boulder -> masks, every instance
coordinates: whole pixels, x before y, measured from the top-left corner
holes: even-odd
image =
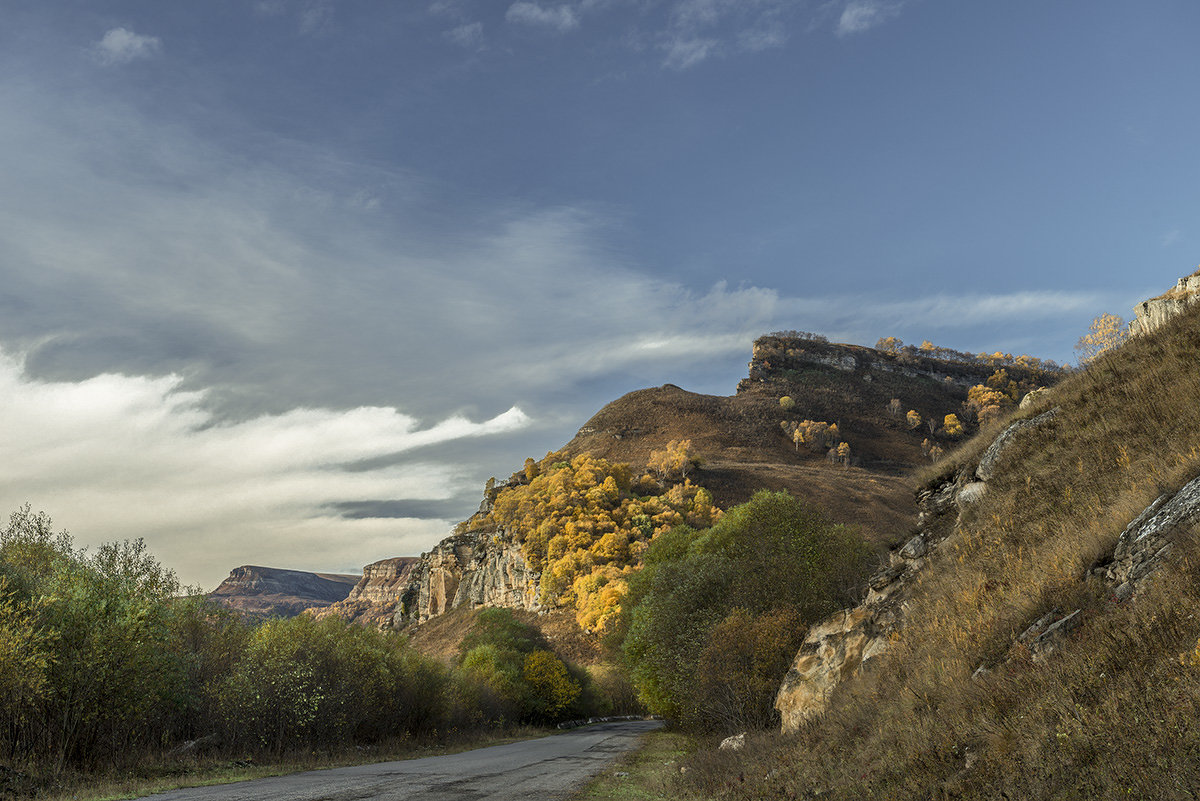
[[[720,744],[719,750],[727,750],[738,751],[744,749],[745,743],[746,733],[742,733],[725,738]]]
[[[976,477],[981,481],[985,482],[991,479],[1001,456],[1004,452],[1020,434],[1049,422],[1057,415],[1057,408],[1042,413],[1032,418],[1024,420],[1019,420],[1009,425],[992,443],[984,453],[976,470]]]

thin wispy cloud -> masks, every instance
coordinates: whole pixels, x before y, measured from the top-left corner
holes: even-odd
[[[664,66],[676,70],[685,70],[695,66],[706,60],[717,51],[719,44],[718,39],[684,38],[673,38],[663,46],[665,52],[663,62]]]
[[[104,66],[122,65],[135,61],[154,57],[162,51],[162,41],[158,37],[138,34],[124,27],[117,27],[107,31],[100,40],[91,47],[92,58]]]
[[[788,0],[752,0],[748,2],[733,0],[677,0],[670,8],[667,27],[660,36],[660,48],[664,54],[662,66],[678,71],[687,70],[711,58],[733,52],[759,52],[783,46],[787,41],[787,17],[797,12],[797,4]]]
[[[457,26],[445,32],[446,38],[459,46],[470,49],[477,49],[483,45],[484,39],[484,31],[482,22],[478,21]]]
[[[535,2],[521,1],[513,3],[507,10],[505,17],[508,22],[540,27],[563,33],[576,29],[580,26],[580,20],[575,10],[568,6],[564,5],[544,7]]]
[[[849,0],[842,11],[836,26],[836,32],[838,36],[847,36],[863,32],[880,25],[897,16],[901,10],[901,3],[887,0]]]

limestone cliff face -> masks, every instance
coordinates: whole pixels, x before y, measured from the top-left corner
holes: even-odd
[[[1179,279],[1174,288],[1161,296],[1144,301],[1134,308],[1136,318],[1130,326],[1131,333],[1135,335],[1145,334],[1155,330],[1182,312],[1200,299],[1200,270],[1193,274]]]
[[[538,588],[540,573],[530,570],[521,553],[520,546],[505,531],[469,531],[447,538],[421,557],[414,569],[400,607],[395,613],[394,624],[422,621],[462,606],[472,607],[493,606],[535,611],[539,609]]]
[[[364,567],[362,577],[355,585],[345,599],[329,605],[310,609],[307,613],[319,619],[327,617],[338,617],[346,621],[375,626],[388,626],[411,582],[414,570],[419,560],[415,557],[398,557],[375,562]]]

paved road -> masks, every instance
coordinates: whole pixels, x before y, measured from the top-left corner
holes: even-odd
[[[547,737],[450,755],[323,770],[215,786],[178,790],[147,797],[159,801],[357,801],[361,799],[378,799],[382,801],[443,801],[552,799],[566,796],[625,752],[636,747],[640,736],[662,725],[661,721],[633,721],[599,724]]]

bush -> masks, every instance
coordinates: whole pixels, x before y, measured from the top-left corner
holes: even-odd
[[[483,609],[460,646],[459,677],[465,684],[464,693],[473,698],[485,720],[536,722],[552,722],[562,717],[598,711],[601,700],[585,671],[565,662],[554,653],[537,630],[517,620],[510,610],[498,608]]]
[[[644,571],[631,578],[630,604],[634,604],[623,646],[640,699],[653,711],[679,720],[683,725],[699,729],[759,725],[772,720],[771,704],[779,678],[804,635],[805,624],[853,602],[856,585],[866,571],[871,551],[854,531],[831,523],[814,507],[787,494],[762,491],[745,504],[729,510],[713,528],[698,532],[682,526],[654,540],[646,553]],[[791,621],[779,629],[755,622],[759,619]]]

